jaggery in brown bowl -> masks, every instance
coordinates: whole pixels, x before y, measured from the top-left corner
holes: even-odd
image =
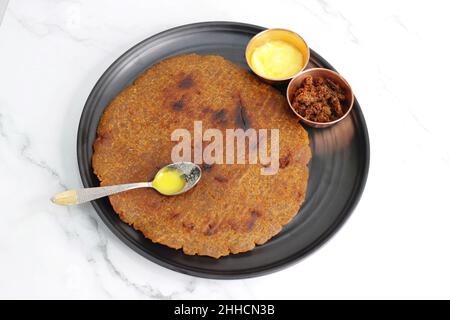
[[[322,68],[312,68],[304,71],[299,74],[292,79],[289,84],[287,90],[287,99],[290,107],[293,112],[300,118],[301,122],[312,127],[317,128],[325,128],[333,125],[343,120],[351,112],[354,102],[354,96],[351,88],[347,81],[340,75],[338,73],[328,69]],[[314,78],[321,77],[325,79],[329,79],[336,83],[344,90],[344,94],[345,98],[342,106],[344,114],[339,118],[335,120],[328,122],[318,122],[307,119],[300,115],[294,108],[292,104],[296,90],[297,90],[307,76],[311,76]]]

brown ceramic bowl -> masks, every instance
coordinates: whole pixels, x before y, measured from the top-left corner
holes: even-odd
[[[287,98],[289,105],[292,110],[300,119],[303,123],[315,128],[325,128],[335,124],[343,120],[350,113],[354,103],[354,96],[351,88],[347,81],[343,77],[337,73],[331,70],[322,68],[313,68],[304,71],[299,74],[292,79],[289,84],[287,90]],[[343,109],[345,114],[340,118],[330,122],[317,122],[309,120],[301,116],[293,107],[291,103],[293,101],[295,92],[303,81],[307,76],[320,77],[332,80],[345,90],[344,91],[345,99]]]
[[[277,28],[275,29],[268,29],[261,32],[257,34],[248,42],[245,53],[246,59],[248,65],[255,74],[261,79],[266,82],[270,84],[275,84],[279,83],[286,82],[294,77],[303,71],[307,65],[309,61],[310,55],[310,51],[308,46],[304,39],[300,35],[290,30]],[[292,45],[298,49],[302,53],[304,60],[303,65],[299,66],[299,71],[295,74],[286,78],[270,78],[259,73],[255,71],[251,63],[251,59],[254,49],[271,40],[281,40],[286,42]]]

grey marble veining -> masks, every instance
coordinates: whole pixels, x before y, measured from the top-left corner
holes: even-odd
[[[3,18],[5,12],[7,7],[8,3],[9,0],[1,0],[0,3],[0,25],[1,25]]]

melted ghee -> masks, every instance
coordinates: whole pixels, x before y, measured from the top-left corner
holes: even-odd
[[[162,194],[167,195],[171,195],[175,194],[179,192],[185,187],[186,181],[181,172],[178,170],[166,167],[160,170],[156,175],[152,183],[155,189]]]
[[[271,79],[285,79],[294,75],[300,71],[304,63],[304,58],[300,50],[287,42],[280,40],[271,40],[258,47],[256,47],[252,54],[250,62],[255,72],[263,77]]]

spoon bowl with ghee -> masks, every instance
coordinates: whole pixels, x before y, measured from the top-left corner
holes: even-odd
[[[193,188],[200,180],[202,172],[199,166],[190,162],[179,162],[170,164],[160,169],[155,176],[153,181],[136,183],[124,184],[110,186],[89,188],[67,190],[56,194],[50,199],[53,203],[61,205],[76,205],[95,200],[103,197],[138,188],[153,188],[161,194],[167,196],[172,196],[184,193]]]

